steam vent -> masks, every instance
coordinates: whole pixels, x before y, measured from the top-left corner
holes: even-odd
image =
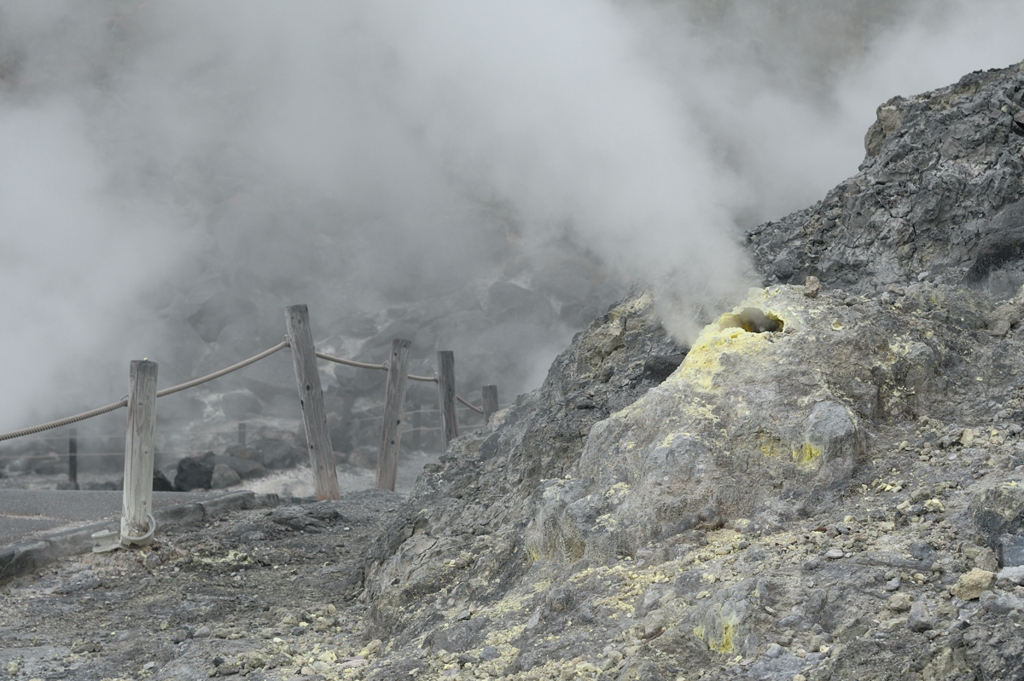
[[[80,551],[84,529],[4,548],[0,588],[0,666],[13,679],[354,679],[380,681],[500,679],[624,681],[989,681],[1024,676],[1024,62],[1002,69],[971,73],[949,87],[881,103],[858,171],[804,210],[746,229],[742,243],[757,272],[751,289],[702,319],[708,323],[686,344],[670,335],[658,314],[657,294],[639,285],[591,321],[554,359],[540,388],[505,400],[486,425],[465,429],[417,478],[407,494],[363,488],[334,501],[241,492],[177,505],[148,547],[97,554]],[[488,319],[504,317],[509,331],[527,317],[552,328],[571,307],[514,283],[489,281],[493,309],[469,294],[452,293],[465,331],[484,336]],[[361,339],[385,340],[415,324],[367,317]],[[285,397],[256,380],[235,390],[258,404]],[[406,76],[398,49],[374,54],[396,84]],[[446,135],[426,125],[410,135],[428,146]],[[454,79],[422,87],[439,97],[458,91]],[[409,103],[389,90],[382,97],[398,113]],[[601,281],[604,271],[589,266],[575,282]],[[478,158],[457,148],[451,155],[475,170]],[[408,305],[433,321],[432,300]],[[375,260],[365,271],[401,269]],[[0,85],[9,70],[0,47]],[[517,248],[510,237],[492,248]]]

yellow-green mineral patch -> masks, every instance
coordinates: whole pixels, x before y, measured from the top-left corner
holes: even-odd
[[[721,355],[728,353],[734,354],[741,353],[753,354],[764,348],[769,341],[765,334],[748,331],[744,327],[750,327],[743,322],[744,315],[754,311],[777,323],[782,330],[789,322],[773,303],[770,310],[767,301],[778,296],[779,291],[774,289],[752,290],[748,298],[731,312],[723,315],[715,322],[707,326],[701,331],[678,371],[668,380],[672,382],[684,381],[710,392],[716,387],[714,377],[721,370]]]
[[[821,448],[805,441],[799,449],[794,450],[793,457],[798,466],[806,470],[812,469],[816,467],[823,452]]]

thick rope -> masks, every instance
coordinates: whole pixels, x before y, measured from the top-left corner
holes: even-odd
[[[344,359],[318,352],[314,354],[319,358],[336,363],[359,368],[388,371],[388,366],[385,364],[373,364]],[[427,377],[421,376],[409,375],[406,377],[410,380],[425,382],[437,382],[437,377]]]
[[[28,428],[0,434],[0,442],[59,428],[123,408],[127,406],[127,399],[76,415]],[[290,342],[286,340],[277,345],[254,356],[226,368],[176,386],[157,391],[156,397],[162,397],[192,388],[246,367],[290,346]],[[358,368],[388,371],[387,365],[370,364],[348,360],[317,352],[316,357],[329,361]],[[438,383],[437,377],[430,377],[407,375],[408,380]],[[483,414],[483,409],[475,406],[456,394],[457,400],[467,407],[478,413]]]
[[[179,385],[157,391],[156,396],[161,397],[185,390],[202,384],[238,370],[267,357],[285,348],[290,346],[290,342],[286,340],[273,347],[250,358],[221,370]]]
[[[387,366],[382,364],[373,364],[354,361],[340,358],[325,354],[325,353],[316,352],[316,357],[336,363],[359,368],[387,371]]]
[[[127,398],[118,402],[83,413],[32,427],[0,434],[0,442],[65,426],[114,411],[127,406]],[[172,387],[157,391],[156,396],[161,397],[193,387],[238,370],[262,359],[290,345],[288,341],[283,341],[276,346],[248,359],[226,368],[203,377]]]
[[[127,406],[127,400],[122,400],[118,402],[80,414],[28,428],[0,434],[0,441],[4,441],[61,427],[68,425],[114,411]]]
[[[465,406],[478,413],[482,414],[484,413],[482,408],[477,407],[464,399],[460,396],[456,395],[457,400]]]

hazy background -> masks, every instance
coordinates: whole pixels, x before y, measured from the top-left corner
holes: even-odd
[[[118,399],[126,389],[128,360],[145,356],[160,362],[161,387],[233,363],[282,339],[284,305],[308,302],[320,348],[368,358],[391,334],[413,336],[422,368],[435,348],[453,348],[468,392],[484,382],[500,384],[504,402],[539,383],[553,354],[634,281],[656,285],[669,323],[683,340],[755,280],[738,242],[742,228],[802,208],[856,170],[876,107],[887,99],[949,84],[971,70],[1003,66],[1024,59],[1024,5],[1017,0],[733,0],[510,2],[143,2],[17,0],[0,6],[0,431]],[[289,382],[291,364],[283,354],[251,370],[251,379]],[[512,283],[536,295],[530,299],[494,283]]]

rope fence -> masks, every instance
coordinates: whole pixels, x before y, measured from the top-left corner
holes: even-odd
[[[344,359],[314,350],[307,306],[295,305],[286,309],[286,340],[245,360],[198,378],[161,390],[156,389],[157,364],[147,360],[131,361],[129,395],[117,402],[82,413],[30,427],[0,434],[2,442],[59,428],[128,407],[128,429],[125,439],[125,479],[121,542],[135,543],[152,536],[153,529],[144,510],[151,507],[156,399],[202,385],[256,363],[287,347],[291,349],[317,496],[319,500],[340,498],[333,456],[316,359],[363,369],[386,371],[388,375],[383,415],[370,418],[383,421],[377,484],[378,488],[394,490],[407,380],[438,384],[439,407],[437,411],[417,409],[416,425],[411,432],[440,430],[444,449],[459,433],[456,406],[460,404],[484,417],[485,424],[498,408],[497,389],[494,385],[482,386],[483,407],[478,407],[455,392],[454,357],[451,351],[437,352],[438,370],[434,376],[419,376],[406,373],[411,341],[393,338],[390,361],[380,364]],[[69,444],[69,474],[73,479],[77,458],[77,434],[73,429]],[[439,413],[440,427],[421,427],[418,414]],[[240,437],[244,437],[244,424],[240,424]]]

